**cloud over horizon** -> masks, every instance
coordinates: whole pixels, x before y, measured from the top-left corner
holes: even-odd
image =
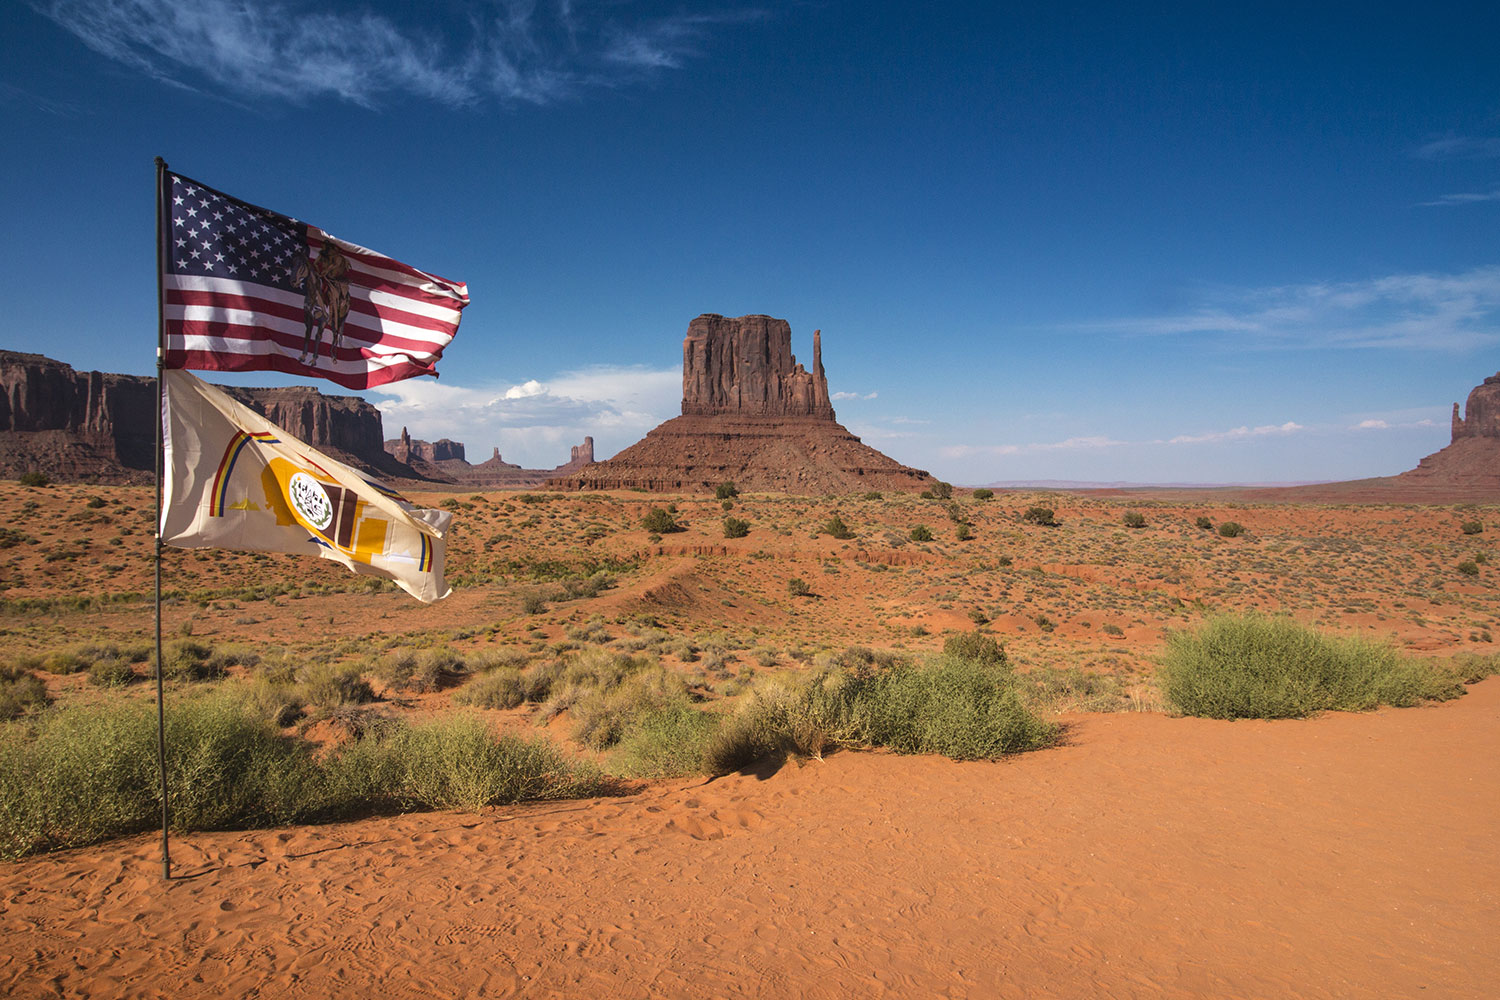
[[[431,8],[417,8],[428,16],[400,20],[365,9],[324,9],[314,14],[278,0],[248,4],[234,0],[32,0],[33,7],[100,55],[171,86],[215,92],[234,99],[277,99],[300,105],[312,99],[331,97],[369,108],[393,98],[411,96],[460,107],[486,99],[542,105],[576,98],[587,91],[628,86],[702,56],[714,28],[763,18],[762,11],[746,8],[655,16],[634,13],[622,3],[579,3],[574,0],[490,0],[465,10],[461,25],[440,26]]]
[[[1066,328],[1076,331],[1141,336],[1234,335],[1237,349],[1410,349],[1466,352],[1500,344],[1500,266],[1490,265],[1454,274],[1410,273],[1357,281],[1308,283],[1253,289],[1224,289],[1205,294],[1199,307],[1180,314],[1129,318],[1073,324]]]
[[[505,460],[529,468],[553,468],[567,461],[566,448],[591,435],[596,441],[596,452],[602,459],[635,442],[654,426],[677,413],[680,404],[681,372],[675,369],[599,366],[560,373],[546,380],[528,379],[517,383],[474,387],[414,378],[370,390],[386,399],[375,400],[391,437],[404,425],[415,438],[434,440],[446,437],[464,442],[470,462],[488,459],[491,447],[499,447]]]

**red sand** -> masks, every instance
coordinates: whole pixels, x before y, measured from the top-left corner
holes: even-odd
[[[1068,746],[991,764],[849,752],[764,774],[658,785],[631,797],[508,808],[482,816],[434,813],[313,828],[185,836],[175,842],[181,880],[164,886],[149,836],[0,867],[0,992],[19,997],[778,997],[1492,997],[1500,980],[1500,677],[1445,705],[1289,722],[1220,722],[1139,714],[1075,717]]]

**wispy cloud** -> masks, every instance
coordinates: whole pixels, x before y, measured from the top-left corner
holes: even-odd
[[[34,93],[24,88],[0,81],[0,105],[7,105],[28,107],[52,115],[65,118],[75,118],[88,113],[86,109],[75,103],[60,101]]]
[[[1422,207],[1444,207],[1496,201],[1500,201],[1500,187],[1488,192],[1477,192],[1444,194],[1432,201],[1418,203]]]
[[[1448,136],[1424,143],[1412,152],[1416,158],[1432,160],[1445,159],[1481,159],[1500,158],[1500,137]]]
[[[871,392],[863,394],[857,392],[839,391],[831,394],[830,399],[834,401],[859,400],[871,400],[878,398],[878,392]]]
[[[252,3],[234,0],[33,0],[33,6],[101,55],[165,83],[190,89],[204,89],[238,99],[276,99],[298,104],[328,96],[368,108],[394,98],[409,96],[459,106],[486,99],[541,104],[575,98],[588,90],[624,86],[702,55],[716,28],[762,17],[758,10],[736,9],[713,13],[632,16],[627,3],[578,4],[570,0],[495,0],[475,5],[464,23],[444,30],[430,16],[431,8],[413,6],[405,20],[368,11],[308,12],[300,6],[274,0]]]
[[[1254,289],[1231,289],[1210,293],[1202,304],[1182,314],[1127,318],[1073,325],[1072,330],[1147,336],[1196,335],[1232,336],[1241,349],[1374,348],[1467,351],[1500,344],[1500,266],[1486,266],[1455,274],[1400,274],[1354,282],[1321,282]]]
[[[465,442],[471,460],[484,459],[492,446],[501,447],[505,460],[540,469],[556,466],[567,460],[563,445],[577,443],[585,434],[598,437],[601,456],[634,442],[655,425],[676,414],[681,394],[681,373],[675,369],[656,370],[637,367],[596,367],[560,373],[546,380],[528,379],[515,383],[484,386],[462,386],[418,378],[372,389],[385,398],[377,402],[390,436],[406,425],[414,437],[432,440],[445,437]]]
[[[1172,437],[1133,441],[1116,439],[1105,435],[1080,436],[1054,442],[1037,442],[1018,444],[973,445],[969,444],[951,445],[938,449],[943,458],[958,459],[986,456],[1005,456],[1028,455],[1065,451],[1097,451],[1127,448],[1157,447],[1221,443],[1279,435],[1289,435],[1304,431],[1307,427],[1292,421],[1255,427],[1243,426],[1226,430],[1177,435]]]

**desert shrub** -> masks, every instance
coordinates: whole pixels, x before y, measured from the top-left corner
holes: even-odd
[[[307,698],[296,685],[260,676],[239,688],[238,694],[248,709],[258,717],[265,719],[278,728],[284,728],[295,724],[303,715]]]
[[[50,700],[47,694],[45,683],[28,671],[17,667],[0,667],[0,721],[10,720],[28,712],[46,707]]]
[[[734,509],[734,501],[727,499],[720,501],[721,509],[726,512]]]
[[[529,615],[537,614],[545,610],[547,606],[547,599],[541,591],[531,591],[522,595],[521,608],[523,613]]]
[[[877,491],[869,491],[863,494],[863,499],[867,501],[877,501],[882,499],[882,494]]]
[[[951,484],[943,481],[936,481],[930,491],[933,499],[947,500],[952,498],[953,488]]]
[[[686,686],[680,676],[658,667],[633,673],[612,684],[604,684],[581,696],[572,705],[571,716],[574,721],[573,738],[594,749],[606,749],[617,744],[627,730],[649,715],[686,707],[688,700]]]
[[[106,501],[101,497],[94,495],[88,498],[85,505],[87,508],[96,510],[106,506]]]
[[[437,690],[447,678],[463,670],[462,660],[448,647],[439,647],[418,652],[406,649],[392,651],[377,662],[375,669],[377,676],[389,686],[397,690],[423,693]]]
[[[113,656],[103,656],[95,660],[88,668],[88,680],[91,685],[103,687],[123,687],[135,681],[136,675],[130,663],[126,658],[117,655]]]
[[[944,641],[943,654],[949,658],[963,659],[994,666],[1006,666],[1008,661],[1003,647],[994,637],[976,631],[951,635]]]
[[[959,523],[955,530],[955,539],[959,541],[966,541],[973,538],[973,532],[969,524],[965,523]]]
[[[1479,573],[1479,566],[1474,560],[1464,560],[1457,564],[1456,569],[1460,574],[1468,576],[1477,576]]]
[[[1170,632],[1159,675],[1166,698],[1184,714],[1220,718],[1298,718],[1326,710],[1361,711],[1383,705],[1410,706],[1424,699],[1451,697],[1457,689],[1429,666],[1405,656],[1389,646],[1356,637],[1338,638],[1319,633],[1288,619],[1253,615],[1225,615],[1209,619],[1195,632]]]
[[[320,760],[307,741],[283,736],[237,692],[226,691],[173,704],[167,714],[168,774],[172,827],[179,831],[243,828],[346,817],[380,810],[426,808],[477,808],[529,799],[595,794],[602,784],[598,768],[574,761],[548,740],[497,736],[479,719],[464,713],[411,728],[390,719]],[[12,858],[36,851],[87,844],[156,827],[160,817],[154,706],[147,702],[126,702],[48,712],[33,725],[0,728],[0,857]]]
[[[738,496],[739,492],[733,482],[726,481],[721,483],[716,487],[715,494],[716,499],[721,500],[728,500]]]
[[[811,596],[812,592],[810,585],[802,578],[798,577],[793,577],[788,582],[788,594],[793,597],[802,597]]]
[[[1124,637],[1124,631],[1119,626],[1112,623],[1106,623],[1101,630],[1104,634],[1114,637]]]
[[[1461,524],[1461,531],[1466,535],[1476,535],[1482,533],[1484,529],[1482,522],[1475,520],[1466,521]]]
[[[163,653],[163,675],[166,679],[182,681],[200,681],[214,679],[224,675],[224,665],[214,659],[211,647],[186,639],[179,639],[165,646]]]
[[[483,673],[499,669],[522,670],[529,664],[531,657],[526,651],[518,649],[495,649],[478,652],[467,659],[467,667],[475,673]]]
[[[993,499],[994,494],[993,490],[986,488],[978,488],[972,491],[972,498],[981,501]]]
[[[1137,511],[1128,511],[1123,514],[1122,521],[1125,527],[1134,528],[1141,528],[1145,526],[1146,522],[1144,515]]]
[[[1026,509],[1022,516],[1022,522],[1044,526],[1056,526],[1055,511],[1051,508],[1039,505],[1034,505]]]
[[[862,669],[823,668],[809,675],[780,675],[754,687],[733,717],[726,720],[713,735],[705,752],[705,765],[713,774],[738,769],[778,752],[818,756],[830,746],[884,746],[903,753],[938,753],[958,759],[986,759],[1045,746],[1056,740],[1057,728],[1032,714],[1021,701],[1013,675],[1002,660],[998,662],[946,654],[921,665],[898,659],[883,667]]]
[[[68,650],[53,650],[42,657],[40,665],[42,670],[57,675],[67,675],[86,669],[87,663],[84,658],[76,652]]]
[[[44,487],[50,485],[51,480],[45,473],[34,471],[29,471],[21,474],[19,478],[19,485],[27,487]]]
[[[1196,527],[1203,530],[1212,530],[1214,526],[1212,520],[1205,516],[1197,516],[1194,523]]]
[[[1218,534],[1223,537],[1229,538],[1238,537],[1243,533],[1244,529],[1242,525],[1234,521],[1225,521],[1220,524],[1218,528]]]
[[[917,542],[929,542],[933,540],[933,536],[931,530],[924,525],[919,524],[911,529],[909,536],[910,540]]]
[[[855,537],[853,533],[837,513],[826,521],[822,531],[836,539],[849,539]]]
[[[358,664],[314,663],[298,671],[298,688],[301,698],[319,709],[329,711],[342,706],[363,704],[373,701],[375,697],[372,687],[364,677],[362,667]],[[397,654],[397,658],[405,663],[410,654]],[[409,660],[415,670],[415,659]]]
[[[978,626],[986,624],[991,620],[990,616],[980,607],[976,606],[967,610],[967,617]]]
[[[642,519],[642,526],[648,531],[655,534],[664,534],[686,530],[675,520],[670,512],[661,508],[652,507]]]
[[[749,522],[735,517],[726,517],[723,523],[724,538],[742,538],[748,535],[750,527]]]
[[[611,770],[625,777],[644,778],[682,777],[705,772],[707,750],[722,720],[722,716],[680,705],[649,713],[638,719],[623,734],[610,761]]]
[[[502,667],[489,670],[454,693],[454,704],[490,709],[512,709],[526,702],[526,689],[522,682],[520,670]]]

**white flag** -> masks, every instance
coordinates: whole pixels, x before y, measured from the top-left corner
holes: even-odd
[[[184,370],[164,370],[165,486],[161,531],[164,543],[183,548],[211,547],[315,555],[341,563],[356,573],[391,580],[418,600],[430,603],[450,594],[443,577],[444,534],[453,515],[446,511],[414,508],[399,495],[288,435],[285,431]]]

